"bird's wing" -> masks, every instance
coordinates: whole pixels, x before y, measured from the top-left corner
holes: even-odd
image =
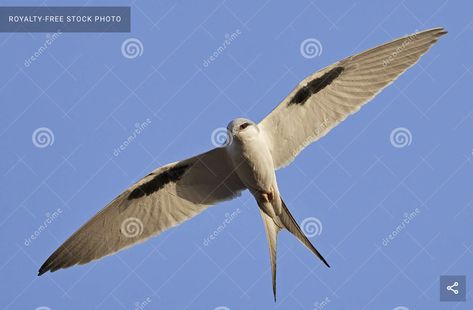
[[[275,168],[280,168],[289,164],[305,146],[322,137],[351,114],[355,113],[367,102],[415,63],[446,31],[442,28],[435,28],[407,36],[368,50],[335,63],[313,74],[305,79],[264,119],[260,122],[259,126],[267,136],[272,154]]]
[[[125,191],[85,224],[52,254],[40,268],[39,275],[78,264],[84,264],[111,254],[145,240],[198,214],[210,205],[236,197],[245,187],[235,173],[230,160],[224,148],[216,148],[206,153],[158,168]]]

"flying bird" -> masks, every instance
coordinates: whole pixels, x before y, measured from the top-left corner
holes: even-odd
[[[327,261],[311,243],[287,208],[279,190],[275,171],[291,163],[306,146],[324,136],[333,128],[359,109],[410,67],[443,35],[447,33],[443,28],[435,28],[403,37],[344,59],[314,73],[306,78],[270,113],[259,123],[239,117],[228,124],[227,129],[230,143],[193,157],[166,165],[156,169],[127,189],[79,229],[56,250],[40,267],[38,275],[79,264],[85,264],[139,243],[195,216],[210,206],[235,197],[245,190],[249,190],[254,197],[261,213],[269,245],[274,299],[276,301],[276,246],[278,233],[285,229],[291,233],[329,268]]]

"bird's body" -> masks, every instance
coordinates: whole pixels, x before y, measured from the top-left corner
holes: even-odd
[[[242,118],[238,118],[229,123],[227,127],[231,142],[225,147],[231,160],[234,170],[247,189],[251,192],[259,206],[269,244],[270,252],[274,298],[276,298],[276,247],[277,235],[281,229],[287,229],[328,266],[326,261],[310,242],[301,230],[297,223],[287,208],[279,192],[272,156],[269,145],[269,139],[265,132],[259,128],[257,124],[247,119]]]
[[[275,215],[280,213],[279,193],[276,178],[275,170],[266,137],[263,132],[259,130],[258,125],[251,121],[246,119],[239,118],[229,123],[227,127],[231,142],[226,147],[235,171],[245,186],[255,197],[258,202],[262,204],[265,212],[269,215]]]
[[[416,62],[446,31],[442,28],[434,28],[394,40],[363,52],[346,58],[316,72],[306,78],[268,115],[258,124],[246,119],[236,119],[228,124],[229,144],[181,161],[169,164],[158,168],[128,188],[67,239],[40,267],[39,274],[93,261],[139,243],[195,216],[211,205],[234,198],[247,189],[253,194],[260,210],[269,244],[274,298],[276,298],[276,246],[278,233],[284,229],[288,230],[325,264],[329,265],[304,234],[284,202],[279,191],[275,171],[291,163],[306,146],[321,138],[350,115],[356,112]]]
[[[254,123],[244,129],[239,131],[235,135],[231,137],[232,142],[226,148],[234,166],[235,171],[247,188],[253,193],[258,192],[267,193],[271,191],[276,182],[275,171],[270,152],[267,143],[262,134]],[[243,126],[248,123],[244,123],[237,126]]]

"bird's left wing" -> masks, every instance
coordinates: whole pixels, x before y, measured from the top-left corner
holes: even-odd
[[[271,151],[275,168],[280,168],[289,164],[305,146],[322,137],[351,114],[353,114],[416,62],[446,31],[442,28],[435,28],[403,37],[353,56],[347,58],[329,66],[313,74],[305,79],[258,125],[267,136]]]
[[[224,148],[216,148],[206,153],[158,168],[125,191],[85,224],[52,254],[40,268],[39,275],[78,264],[84,264],[111,254],[145,240],[196,215],[212,204],[238,196],[245,188],[233,169],[231,162]]]

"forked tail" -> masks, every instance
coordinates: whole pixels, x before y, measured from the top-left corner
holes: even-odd
[[[303,232],[288,209],[281,197],[281,200],[283,208],[282,212],[278,217],[281,222],[286,229],[291,232],[294,236],[298,238],[301,243],[302,243],[316,255],[326,266],[330,268],[330,266],[325,259],[313,245],[307,237]]]
[[[274,299],[276,302],[276,258],[277,240],[277,236],[280,230],[285,228],[296,237],[321,260],[328,267],[330,267],[325,259],[312,244],[303,232],[288,209],[281,197],[282,212],[274,218],[270,217],[264,210],[260,204],[260,211],[264,224],[270,251],[270,255],[272,275],[272,282]]]

